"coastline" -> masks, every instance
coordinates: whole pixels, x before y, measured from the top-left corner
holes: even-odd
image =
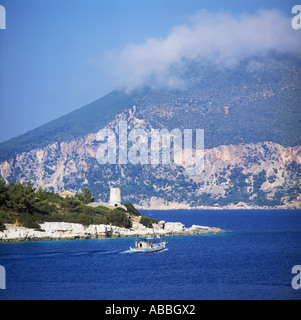
[[[9,224],[5,224],[6,230],[0,232],[0,242],[11,242],[34,241],[68,240],[89,239],[121,238],[130,237],[142,237],[153,236],[153,228],[147,228],[141,224],[134,221],[132,227],[128,229],[121,227],[101,224],[85,226],[77,223],[55,222],[47,222],[40,224],[40,230],[31,229]],[[179,222],[170,222],[160,221],[159,223],[154,225],[155,234],[162,237],[175,236],[195,235],[216,234],[226,232],[220,228],[194,225],[187,229],[185,225]]]
[[[133,205],[139,210],[301,210],[301,205],[299,202],[297,203],[276,206],[270,207],[272,206],[258,206],[256,205],[252,206],[245,203],[241,202],[237,204],[230,204],[226,206],[220,207],[222,206],[198,206],[192,207],[187,204],[183,204],[175,202],[165,203],[160,202],[158,203],[151,203],[147,205],[145,204],[142,205],[136,204]]]

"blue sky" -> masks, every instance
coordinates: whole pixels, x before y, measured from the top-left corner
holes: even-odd
[[[0,142],[24,133],[101,97],[115,88],[118,82],[108,72],[107,59],[111,52],[120,52],[130,44],[140,44],[150,38],[165,39],[174,27],[191,23],[191,18],[204,9],[213,14],[221,11],[232,15],[253,14],[259,9],[279,9],[290,18],[292,6],[298,4],[298,1],[282,0],[223,0],[219,1],[185,0],[0,0],[0,4],[6,8],[7,30],[0,30]]]

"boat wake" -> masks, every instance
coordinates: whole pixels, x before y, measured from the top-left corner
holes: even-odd
[[[82,256],[87,255],[91,256],[96,255],[106,255],[113,254],[117,252],[116,250],[107,250],[109,251],[103,250],[105,251],[97,250],[93,250],[95,251],[90,251],[76,252],[70,253],[70,256]]]
[[[164,249],[156,252],[155,251],[149,252],[139,252],[130,250],[126,250],[119,253],[123,254],[130,254],[137,253],[141,254],[146,253],[158,253],[170,250],[167,248]]]
[[[130,254],[135,253],[134,251],[130,250],[126,250],[121,252],[119,252],[123,254],[128,253],[132,253]]]
[[[95,253],[98,255],[106,255],[113,254],[117,253],[117,250],[115,250],[111,251],[99,252]]]

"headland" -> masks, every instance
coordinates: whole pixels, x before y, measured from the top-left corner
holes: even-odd
[[[6,229],[0,232],[0,242],[23,241],[61,240],[92,239],[127,237],[143,237],[152,236],[154,233],[158,236],[173,236],[196,235],[215,234],[225,232],[221,228],[193,225],[188,228],[183,224],[179,222],[168,222],[162,221],[153,224],[153,228],[148,228],[138,222],[134,221],[131,228],[127,228],[101,224],[85,226],[77,223],[57,222],[43,222],[38,230],[10,224],[6,224]]]

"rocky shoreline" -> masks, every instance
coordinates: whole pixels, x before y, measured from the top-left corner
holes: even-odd
[[[291,203],[287,203],[283,205],[271,206],[266,206],[250,205],[246,203],[242,202],[235,204],[232,203],[228,205],[224,206],[195,206],[193,207],[188,204],[184,203],[172,202],[167,202],[162,199],[156,198],[152,198],[148,202],[146,201],[141,204],[134,204],[135,208],[139,210],[243,210],[301,210],[301,199],[299,196],[298,200]]]
[[[133,222],[133,226],[129,229],[104,224],[84,226],[76,223],[56,222],[46,222],[41,224],[40,225],[40,229],[38,230],[21,227],[10,224],[5,224],[6,230],[0,232],[0,242],[25,241],[67,240],[86,239],[116,238],[121,237],[138,237],[153,236],[153,228],[148,228],[137,222]],[[153,224],[156,235],[161,236],[203,235],[210,233],[217,234],[225,231],[219,228],[195,225],[193,225],[189,228],[186,228],[181,222],[169,222],[161,221],[157,224]]]

